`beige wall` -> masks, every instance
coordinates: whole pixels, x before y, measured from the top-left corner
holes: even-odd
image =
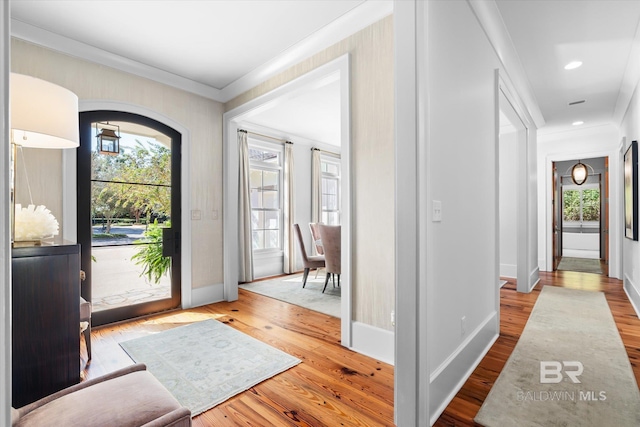
[[[322,65],[347,53],[351,54],[351,88],[353,215],[352,223],[353,241],[353,300],[354,320],[392,331],[390,316],[395,304],[394,213],[394,92],[393,69],[393,18],[389,16],[259,85],[228,102],[224,107],[228,111],[272,90]]]
[[[223,104],[172,87],[63,54],[13,38],[11,57],[12,71],[37,77],[67,88],[77,94],[81,100],[108,100],[139,106],[156,112],[185,127],[190,135],[191,163],[189,169],[191,184],[191,209],[202,210],[202,220],[192,222],[192,261],[190,267],[183,262],[183,268],[191,268],[192,274],[192,287],[196,288],[223,282],[223,267],[222,220],[212,220],[213,209],[222,212],[222,124]],[[28,165],[34,203],[48,206],[61,223],[60,213],[62,201],[62,157],[60,151],[31,149],[24,157],[32,163]],[[183,212],[183,219],[189,217],[189,212]]]

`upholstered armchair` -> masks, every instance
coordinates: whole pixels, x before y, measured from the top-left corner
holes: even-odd
[[[321,268],[325,266],[325,260],[323,256],[308,256],[305,247],[300,228],[298,224],[293,224],[301,252],[304,270],[303,281],[303,289],[306,285],[306,283],[310,269],[317,269]]]
[[[109,427],[158,427],[162,426],[181,427],[191,426],[191,411],[182,406],[146,368],[145,364],[135,364],[103,376],[85,381],[65,389],[18,409],[12,409],[12,427],[34,427],[55,425],[60,426]]]
[[[319,224],[318,226],[324,252],[326,275],[324,287],[322,293],[325,291],[330,277],[333,277],[333,284],[335,288],[335,275],[338,275],[338,286],[340,285],[341,263],[341,226],[334,226]]]

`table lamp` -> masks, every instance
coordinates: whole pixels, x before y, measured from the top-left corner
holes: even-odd
[[[15,180],[17,147],[60,149],[79,147],[79,130],[78,97],[70,91],[62,87],[34,77],[11,73],[10,80],[10,103],[12,156],[11,165],[11,214],[12,242],[28,240],[38,242],[43,238],[58,234],[58,223],[48,209],[42,205],[36,207],[33,202],[25,209],[15,202]]]

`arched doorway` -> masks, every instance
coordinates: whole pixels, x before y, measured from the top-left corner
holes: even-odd
[[[97,326],[174,308],[180,306],[181,272],[180,158],[181,134],[172,128],[145,116],[120,111],[88,111],[80,114],[80,147],[77,154],[77,229],[78,241],[82,246],[82,268],[87,275],[81,294],[93,303],[92,324]],[[117,137],[118,147],[100,147],[97,136],[112,131]]]

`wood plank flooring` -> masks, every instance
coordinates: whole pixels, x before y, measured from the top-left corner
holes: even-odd
[[[392,366],[351,351],[340,345],[340,319],[262,296],[240,289],[238,301],[217,303],[198,308],[167,313],[115,325],[109,325],[92,330],[92,347],[93,359],[83,370],[84,379],[96,377],[134,363],[117,343],[159,331],[211,318],[221,321],[238,330],[301,359],[302,363],[234,397],[193,419],[194,426],[357,426],[393,426],[393,409],[394,387]],[[87,361],[83,342],[81,346],[83,361]]]
[[[199,308],[158,315],[117,325],[106,326],[92,331],[94,360],[83,370],[86,378],[96,377],[133,363],[117,343],[122,341],[193,322],[211,318],[220,320],[241,331],[302,359],[303,363],[254,387],[193,419],[194,426],[293,426],[393,426],[393,367],[340,347],[340,323],[339,319],[240,290],[240,300],[230,303],[218,303]],[[516,293],[514,283],[507,283],[501,290],[501,332],[500,337],[437,421],[435,426],[475,426],[473,419],[518,341],[543,285],[548,285],[604,292],[633,367],[637,382],[640,383],[640,322],[623,290],[621,281],[597,275],[564,271],[552,273],[541,273],[541,282],[530,295]]]
[[[549,285],[569,288],[604,292],[633,368],[636,380],[640,385],[640,322],[623,289],[621,281],[594,274],[560,271],[552,273],[540,272],[541,281],[530,294],[517,293],[514,282],[507,283],[500,291],[501,296],[500,335],[496,342],[434,425],[440,427],[449,426],[479,426],[473,420],[515,346],[521,334],[543,286]]]

